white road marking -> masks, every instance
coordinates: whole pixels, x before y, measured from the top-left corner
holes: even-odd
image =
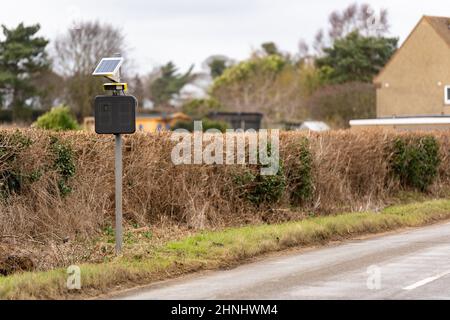
[[[404,288],[402,289],[405,290],[409,290],[407,291],[413,290],[420,287],[435,281],[439,279],[448,275],[450,275],[450,271],[448,271],[438,275],[424,279],[411,285]]]

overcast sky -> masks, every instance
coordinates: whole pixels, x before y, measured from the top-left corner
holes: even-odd
[[[329,13],[335,9],[342,9],[356,1],[346,0],[160,0],[47,0],[36,1],[14,0],[1,2],[0,13],[0,23],[12,27],[23,21],[28,24],[40,22],[42,29],[41,34],[53,39],[69,27],[72,20],[96,19],[114,24],[124,30],[130,50],[129,55],[135,59],[138,73],[147,73],[154,66],[159,65],[171,60],[184,69],[194,63],[198,68],[206,58],[215,54],[222,54],[235,59],[241,59],[247,57],[251,51],[262,43],[268,41],[275,41],[283,51],[297,52],[299,40],[304,39],[310,42],[318,29],[326,26]],[[404,39],[423,14],[446,16],[450,16],[450,7],[447,0],[412,1],[408,0],[368,0],[356,2],[368,2],[376,9],[387,8],[390,14],[391,34]]]

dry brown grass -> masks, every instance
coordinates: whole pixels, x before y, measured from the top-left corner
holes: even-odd
[[[362,211],[383,206],[388,198],[392,196],[394,191],[398,191],[398,184],[389,173],[389,155],[386,151],[396,135],[378,131],[368,132],[361,134],[350,131],[334,132],[314,136],[312,144],[315,163],[315,179],[316,183],[315,206],[319,211],[332,212],[342,208],[351,211]]]
[[[362,211],[381,208],[392,202],[400,190],[399,183],[389,172],[389,147],[398,135],[422,135],[426,133],[401,133],[374,130],[362,132],[340,131],[321,134],[283,133],[281,137],[281,155],[286,168],[298,157],[297,150],[293,146],[305,134],[310,142],[313,159],[314,196],[311,202],[293,210],[286,194],[277,204],[258,208],[240,197],[240,190],[233,181],[233,177],[245,168],[238,166],[209,166],[205,165],[173,166],[170,157],[173,144],[167,134],[137,134],[125,137],[124,160],[124,211],[125,221],[128,229],[151,225],[155,239],[188,233],[200,229],[213,229],[264,222],[278,222],[303,219],[307,213],[324,214],[347,211]],[[114,207],[114,143],[112,137],[79,132],[63,133],[52,133],[36,130],[21,130],[22,134],[34,141],[30,147],[18,152],[14,162],[4,160],[0,152],[0,173],[10,170],[9,166],[15,166],[25,173],[40,171],[45,173],[36,181],[28,183],[18,192],[0,200],[0,242],[3,254],[25,254],[34,258],[39,269],[101,259],[95,253],[95,239],[103,235],[105,228],[113,223]],[[68,181],[74,190],[67,196],[63,198],[58,191],[58,174],[51,164],[53,160],[50,150],[50,134],[73,146],[76,162],[76,175]],[[449,133],[434,133],[440,142],[442,161],[438,178],[430,190],[430,196],[440,196],[450,185]],[[5,130],[0,133],[8,141],[15,131]],[[4,145],[2,150],[12,153],[11,146]]]

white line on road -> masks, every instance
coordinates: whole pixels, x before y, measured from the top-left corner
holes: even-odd
[[[403,290],[409,290],[407,291],[413,290],[420,287],[435,281],[450,274],[450,271],[448,271],[432,277],[430,277],[415,283],[407,287],[403,288]]]

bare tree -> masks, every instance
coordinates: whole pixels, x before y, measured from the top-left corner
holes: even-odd
[[[364,36],[382,36],[389,32],[388,12],[386,9],[382,9],[378,12],[367,3],[359,4],[355,3],[350,5],[342,11],[336,10],[331,13],[328,20],[329,24],[326,32],[320,29],[316,36],[313,47],[318,55],[320,55],[324,47],[332,45],[337,40],[343,38],[353,31],[357,31]]]
[[[306,41],[302,39],[301,39],[298,44],[298,54],[299,58],[309,57],[308,56],[310,55],[310,48]]]
[[[288,121],[300,120],[306,117],[305,99],[306,95],[304,88],[301,72],[293,65],[288,65],[279,71],[269,70],[262,68],[255,69],[253,73],[241,81],[232,81],[222,85],[214,85],[212,92],[212,96],[216,99],[228,110],[238,112],[263,112],[268,123],[277,123]]]
[[[101,80],[95,79],[91,76],[93,70],[101,58],[105,56],[110,56],[120,52],[123,56],[125,50],[124,37],[120,30],[108,24],[103,24],[97,21],[93,22],[89,21],[76,23],[76,28],[71,28],[63,35],[57,38],[55,42],[55,70],[65,78],[66,84],[66,98],[79,120],[92,114],[92,97],[101,92]]]
[[[322,55],[323,51],[323,50],[325,47],[325,38],[323,30],[320,30],[316,33],[313,45],[313,47],[316,52],[319,56]]]
[[[143,101],[148,98],[149,94],[148,90],[146,90],[147,84],[147,78],[142,76],[138,74],[137,74],[131,79],[130,84],[130,93],[134,95],[137,99],[138,101],[139,111],[142,111],[143,105]]]
[[[103,56],[110,56],[117,53],[124,54],[124,37],[120,30],[109,24],[103,24],[97,21],[88,21],[76,23],[76,28],[71,28],[63,35],[57,38],[55,42],[55,49],[57,53],[55,60],[57,71],[65,76],[71,76],[75,74],[86,74],[91,72],[95,66]]]

